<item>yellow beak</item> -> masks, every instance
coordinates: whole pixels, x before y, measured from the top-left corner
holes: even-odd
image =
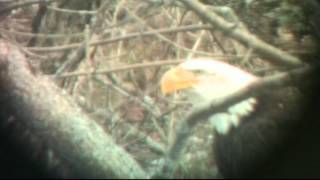
[[[192,72],[184,69],[180,67],[174,67],[176,68],[172,68],[169,70],[162,76],[160,86],[161,84],[161,91],[163,95],[169,94],[182,89],[189,88],[193,86],[199,82],[199,81],[196,75]]]

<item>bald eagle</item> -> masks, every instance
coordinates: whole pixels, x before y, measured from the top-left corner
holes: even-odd
[[[213,145],[213,156],[218,168],[219,176],[227,178],[254,177],[313,177],[320,176],[320,139],[320,121],[319,114],[316,110],[319,104],[319,97],[316,92],[316,88],[319,81],[316,80],[318,76],[310,76],[305,80],[311,80],[311,83],[304,82],[292,87],[287,87],[277,90],[270,89],[257,97],[248,99],[233,105],[226,112],[210,117],[210,121],[215,127],[215,139]],[[188,60],[166,72],[162,78],[161,87],[163,93],[166,94],[176,91],[185,91],[189,100],[195,105],[212,101],[229,95],[243,88],[260,79],[260,78],[241,69],[223,62],[214,60],[201,58],[199,59]]]

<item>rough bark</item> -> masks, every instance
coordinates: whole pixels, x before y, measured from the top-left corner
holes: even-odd
[[[69,164],[72,170],[82,177],[99,178],[145,178],[146,175],[139,165],[124,149],[116,145],[112,138],[96,123],[85,115],[73,100],[49,79],[41,76],[33,75],[28,65],[25,57],[18,48],[3,41],[0,41],[0,101],[1,105],[0,116],[0,121],[6,121],[14,119],[17,122],[23,122],[30,131],[35,135],[40,137],[45,140],[47,144],[61,159],[62,163]]]

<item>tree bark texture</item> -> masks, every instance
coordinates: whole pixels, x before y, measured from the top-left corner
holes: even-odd
[[[58,87],[48,78],[32,74],[28,65],[26,58],[18,48],[4,41],[0,41],[0,102],[1,106],[0,115],[1,121],[8,121],[13,119],[18,122],[23,122],[30,131],[35,135],[45,140],[47,145],[61,158],[62,163],[69,164],[72,170],[82,177],[99,178],[144,178],[147,176],[138,163],[122,148],[116,145],[112,138],[93,120],[87,117],[70,97]]]

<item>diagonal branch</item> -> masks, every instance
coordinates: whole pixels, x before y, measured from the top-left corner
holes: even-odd
[[[238,27],[239,22],[229,22],[224,19],[220,16],[212,9],[207,8],[203,5],[197,1],[193,0],[180,0],[181,2],[198,15],[205,21],[210,23],[214,27],[226,33],[231,37],[245,45],[249,47],[253,48],[253,50],[260,54],[264,59],[270,62],[275,64],[296,67],[301,65],[301,61],[297,58],[285,52],[266,43],[259,39],[242,28]]]
[[[3,41],[0,41],[0,100],[1,106],[0,115],[1,119],[5,121],[10,118],[14,118],[19,122],[23,122],[32,133],[42,138],[55,153],[60,157],[63,164],[68,164],[77,175],[81,177],[110,178],[147,178],[146,174],[135,160],[122,148],[116,145],[112,138],[93,120],[83,113],[74,101],[59,88],[49,79],[32,75],[24,57],[20,51],[15,47]]]
[[[249,98],[250,97],[255,97],[261,94],[270,89],[275,90],[282,87],[299,82],[309,74],[315,72],[318,67],[314,68],[308,67],[310,66],[306,66],[301,68],[295,69],[285,73],[281,73],[263,78],[240,90],[231,95],[226,97],[202,106],[197,108],[188,115],[186,119],[181,122],[177,131],[176,138],[172,145],[170,147],[164,164],[158,175],[156,173],[156,177],[164,175],[165,178],[170,178],[175,170],[179,161],[179,158],[182,153],[185,144],[188,138],[191,134],[191,130],[198,122],[205,121],[214,114],[225,111],[227,108],[236,103]]]

